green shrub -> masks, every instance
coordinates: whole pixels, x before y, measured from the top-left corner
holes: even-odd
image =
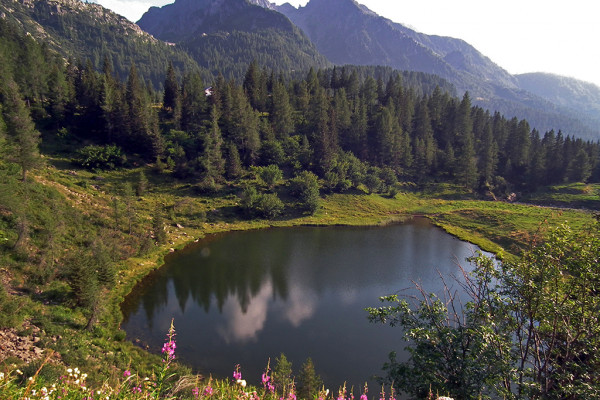
[[[9,295],[2,284],[0,284],[0,328],[11,327],[16,327],[21,325],[24,317],[22,309],[23,303],[22,301]]]
[[[113,145],[107,145],[103,146],[95,145],[89,145],[78,150],[72,161],[75,164],[87,169],[94,170],[112,170],[122,166],[126,163],[126,158],[120,147]]]

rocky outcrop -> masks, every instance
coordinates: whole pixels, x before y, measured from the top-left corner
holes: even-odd
[[[43,354],[43,349],[37,346],[41,340],[39,327],[31,326],[29,330],[31,334],[24,336],[20,336],[15,329],[0,329],[0,362],[1,362],[9,358],[16,358],[26,363],[30,363],[37,360],[41,359]]]

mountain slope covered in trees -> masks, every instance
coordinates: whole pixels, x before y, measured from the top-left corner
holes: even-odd
[[[507,115],[516,115],[527,120],[539,130],[562,129],[584,138],[600,138],[600,130],[592,118],[582,118],[580,113],[572,109],[520,86],[520,80],[501,68],[463,40],[420,33],[380,16],[353,0],[310,0],[306,6],[297,8],[287,4],[279,6],[271,4],[267,6],[283,13],[306,32],[322,54],[335,64],[374,65],[387,65],[400,70],[413,70],[438,74],[453,83],[460,93],[468,90],[472,95],[474,103],[490,110],[495,110]],[[253,2],[265,6],[265,1]],[[600,118],[600,112],[595,112],[595,118]]]
[[[261,66],[280,73],[287,73],[293,70],[304,71],[311,67],[323,67],[330,65],[305,35],[284,16],[277,12],[250,4],[245,0],[177,0],[175,3],[149,9],[137,23],[140,27],[160,39],[177,44],[188,51],[200,65],[210,70],[216,75],[220,73],[227,77],[238,79],[242,77],[249,62],[256,60]]]
[[[600,125],[600,87],[594,84],[576,79],[547,73],[528,73],[516,75],[520,87],[555,104],[572,110],[579,115],[582,120],[588,120],[590,124]]]
[[[154,38],[126,19],[97,4],[73,0],[34,0],[25,2],[5,0],[0,0],[0,13],[5,20],[14,24],[64,57],[84,64],[88,59],[97,70],[101,69],[106,58],[110,61],[119,79],[126,79],[131,64],[135,63],[140,75],[158,88],[169,62],[171,62],[182,70],[199,70],[197,63],[185,52]]]

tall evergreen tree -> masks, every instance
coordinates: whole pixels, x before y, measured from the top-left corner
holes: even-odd
[[[175,70],[172,62],[170,62],[167,70],[164,84],[163,99],[163,110],[168,118],[174,122],[175,129],[178,127],[181,116],[181,108],[180,89]]]
[[[316,398],[323,385],[323,382],[320,376],[316,373],[314,364],[310,356],[301,367],[298,376],[298,394],[300,398],[305,399],[311,399]]]
[[[498,146],[493,136],[491,124],[489,122],[485,125],[482,139],[481,152],[479,159],[479,170],[482,178],[485,183],[491,184],[494,177],[496,176],[498,163]]]
[[[253,108],[260,111],[266,111],[267,95],[267,82],[266,73],[263,73],[255,60],[250,63],[250,64],[244,78],[243,87],[248,97],[249,102]]]
[[[211,113],[211,123],[210,128],[204,136],[204,146],[202,158],[202,162],[205,173],[205,177],[209,177],[215,180],[221,179],[225,171],[225,161],[222,154],[222,144],[223,142],[220,128],[218,122],[218,113],[215,105],[214,107],[213,105]]]
[[[260,146],[259,125],[259,120],[258,113],[251,106],[245,94],[241,88],[236,86],[231,86],[231,96],[225,107],[226,111],[223,116],[225,120],[226,134],[227,138],[236,145],[243,163],[247,166],[253,165],[257,157]]]
[[[456,132],[459,145],[459,149],[457,157],[457,167],[456,174],[459,183],[469,188],[474,188],[477,181],[477,170],[475,148],[471,117],[471,103],[469,93],[466,92],[459,106],[456,121]]]
[[[181,129],[187,132],[194,133],[198,133],[203,125],[203,122],[206,117],[208,104],[204,90],[204,85],[201,77],[198,72],[193,72],[185,75],[183,80],[181,92]],[[218,110],[220,104],[215,104]]]
[[[139,152],[148,159],[153,159],[161,155],[164,151],[164,140],[160,134],[158,127],[158,118],[157,114],[153,108],[147,91],[139,78],[135,64],[131,66],[127,82],[126,93],[126,97],[129,114],[130,138],[129,136],[128,146],[130,150]]]
[[[427,176],[431,173],[434,162],[434,159],[437,146],[433,134],[433,130],[431,126],[431,121],[429,115],[429,111],[426,99],[422,99],[424,100],[418,104],[413,124],[414,152],[414,163],[413,165],[416,171],[419,171],[420,176]]]
[[[294,129],[294,124],[292,116],[292,109],[290,103],[289,96],[285,86],[282,82],[277,81],[273,84],[272,103],[272,109],[270,115],[272,125],[276,137],[281,140],[286,138]]]
[[[2,102],[4,105],[2,109],[7,136],[7,145],[5,152],[7,158],[21,167],[22,175],[22,181],[26,181],[28,172],[42,163],[39,152],[40,134],[36,129],[26,105],[22,98],[16,83],[8,76],[7,82],[3,85]]]

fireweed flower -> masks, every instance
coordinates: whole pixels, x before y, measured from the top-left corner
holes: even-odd
[[[237,364],[233,373],[233,378],[236,382],[240,380],[241,380],[242,376],[241,372],[239,370],[241,365]]]
[[[360,397],[360,400],[368,400],[368,399],[367,395],[368,391],[367,383],[365,383],[363,390],[363,392]]]
[[[338,392],[338,395],[337,400],[345,400],[346,394],[346,383],[344,383],[343,387],[340,388]]]
[[[127,370],[123,372],[123,376],[126,378],[130,376],[131,376],[131,372],[128,370]]]
[[[385,392],[383,384],[382,387],[380,394],[380,400],[386,400],[385,397]]]
[[[167,369],[171,362],[175,359],[175,352],[176,346],[175,335],[175,330],[174,325],[172,319],[171,325],[167,334],[167,340],[163,345],[162,352],[164,355],[163,362],[167,365]]]
[[[396,400],[395,395],[395,393],[393,385],[392,385],[390,389],[391,391],[390,390],[390,395],[389,400]]]
[[[213,395],[213,389],[210,385],[206,387],[205,387],[204,391],[204,395],[209,397]]]
[[[269,365],[270,363],[270,359],[269,362],[265,371],[262,375],[262,382],[263,386],[267,392],[274,393],[275,389],[271,379],[271,376],[269,376],[270,369]]]

